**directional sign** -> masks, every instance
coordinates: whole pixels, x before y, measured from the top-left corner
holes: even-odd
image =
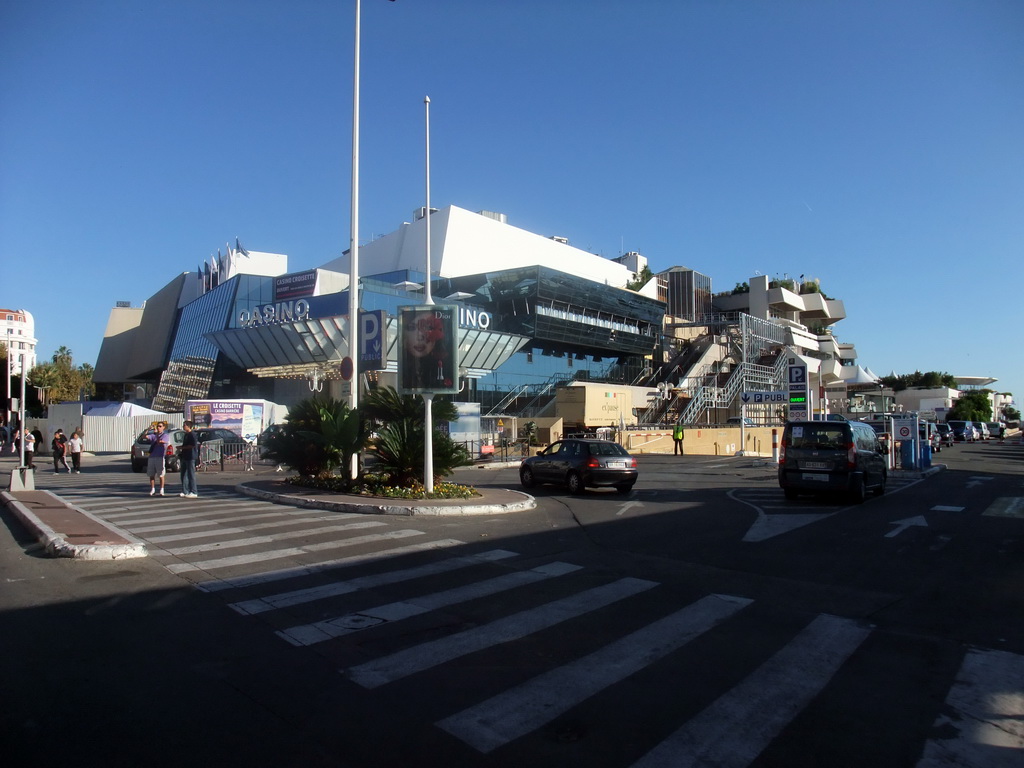
[[[383,370],[386,366],[384,347],[384,334],[386,313],[383,309],[372,311],[360,311],[359,316],[360,327],[359,332],[359,358],[361,371],[374,370]]]
[[[786,404],[789,393],[781,391],[776,392],[753,391],[749,392],[742,392],[741,399],[744,404]]]

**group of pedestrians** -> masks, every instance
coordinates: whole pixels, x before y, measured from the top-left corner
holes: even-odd
[[[155,430],[148,435],[150,446],[147,470],[150,487],[150,496],[165,496],[166,460],[173,447],[170,435],[166,431],[166,422],[158,422],[155,426]],[[178,496],[185,498],[198,498],[195,471],[198,445],[194,432],[194,422],[186,420],[183,424],[184,437],[178,451],[180,480],[182,489]]]
[[[51,442],[51,453],[54,465],[54,473],[59,473],[62,469],[69,473],[81,473],[81,461],[84,448],[83,434],[80,429],[75,429],[69,438],[61,429],[56,429]],[[39,429],[16,429],[4,427],[4,445],[9,444],[14,454],[24,452],[24,467],[35,470],[34,458],[44,447],[44,436]],[[68,464],[68,453],[71,458],[71,465]]]
[[[81,473],[81,458],[83,447],[83,441],[81,433],[77,430],[73,432],[71,437],[67,438],[62,429],[57,429],[51,442],[51,449],[54,466],[54,474],[59,473],[62,467],[69,473]],[[68,466],[67,456],[70,452],[72,460],[72,465]]]

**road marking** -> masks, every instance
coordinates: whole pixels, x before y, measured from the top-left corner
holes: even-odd
[[[393,539],[424,535],[423,531],[405,529],[363,536],[295,547],[265,551],[244,555],[231,556],[187,563],[172,563],[165,566],[173,573],[182,573],[190,571],[215,569],[260,563],[270,560],[297,556],[312,552],[358,545]]]
[[[310,645],[347,634],[381,623],[400,620],[442,608],[497,594],[501,592],[580,570],[582,566],[556,562],[525,571],[513,572],[479,582],[469,583],[455,588],[402,601],[365,609],[343,616],[289,628],[275,633],[295,646]]]
[[[1024,497],[1001,497],[994,501],[983,514],[984,516],[1020,518],[1024,517]]]
[[[273,582],[305,577],[330,570],[341,569],[369,562],[378,562],[413,554],[466,545],[464,541],[453,539],[443,539],[393,548],[385,550],[322,561],[308,566],[297,566],[238,577],[214,580],[198,583],[196,588],[208,592],[213,592],[250,587]]]
[[[350,593],[356,591],[449,572],[472,566],[498,561],[517,556],[517,553],[504,550],[492,550],[481,554],[456,557],[430,563],[420,566],[365,576],[345,581],[337,582],[229,604],[231,608],[244,615],[251,615]]]
[[[165,543],[175,541],[193,540],[231,534],[244,534],[252,531],[265,530],[303,524],[324,522],[325,518],[321,516],[280,518],[279,515],[276,520],[249,525],[244,528],[230,527],[224,527],[201,531],[194,531],[161,536],[144,537],[148,541],[154,543]],[[132,528],[132,533],[140,533],[140,529]],[[309,529],[314,532],[328,529]],[[282,538],[288,536],[285,534],[274,538]],[[300,530],[293,533],[301,533]]]
[[[959,512],[964,511],[967,507],[958,506],[943,506],[935,506],[931,508],[931,511],[946,512]]]
[[[164,549],[167,553],[175,556],[246,547],[258,544],[271,544],[279,541],[347,530],[386,526],[385,521],[363,521],[354,523],[349,523],[275,534],[274,536],[255,536],[219,542],[210,542],[205,544],[184,546]]]
[[[679,766],[715,766],[719,768],[743,768],[749,765],[781,731],[831,679],[839,668],[869,635],[870,631],[850,620],[828,615],[819,615],[788,644],[739,684],[679,729],[635,764],[633,768],[675,768]]]
[[[943,735],[928,741],[917,768],[943,768],[947,766],[985,766],[989,768],[1018,768],[1024,760],[1024,657],[1003,651],[983,650],[969,650],[946,699],[946,710],[934,723],[933,730]]]
[[[917,516],[896,521],[892,521],[888,524],[897,526],[897,528],[884,535],[888,538],[894,537],[901,533],[908,528],[916,526],[924,527],[928,527],[927,520],[922,516]]]
[[[633,507],[641,507],[644,505],[640,502],[636,501],[630,501],[623,504],[620,511],[616,512],[616,516],[621,516],[628,510]]]
[[[625,578],[612,583],[594,588],[532,609],[508,616],[485,625],[413,647],[397,653],[348,669],[347,675],[359,685],[371,689],[494,645],[509,642],[611,604],[657,586],[656,582],[634,578]]]
[[[676,650],[754,601],[748,599],[723,595],[710,595],[582,658],[546,673],[479,704],[438,722],[438,726],[484,754],[549,722],[584,700]]]

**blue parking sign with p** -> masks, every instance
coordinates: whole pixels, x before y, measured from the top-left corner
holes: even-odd
[[[385,345],[384,340],[386,313],[383,309],[372,311],[360,311],[359,316],[359,335],[358,333],[360,370],[382,370],[386,367],[385,359]]]

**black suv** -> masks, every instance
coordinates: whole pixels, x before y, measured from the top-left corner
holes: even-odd
[[[787,423],[784,431],[779,460],[778,479],[787,499],[794,499],[802,492],[838,491],[848,493],[857,504],[863,502],[869,489],[880,495],[885,491],[888,470],[887,453],[880,444],[875,432],[870,426],[858,422],[799,421]]]

